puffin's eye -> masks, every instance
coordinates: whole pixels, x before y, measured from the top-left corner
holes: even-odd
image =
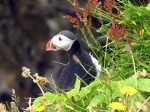
[[[59,41],[63,41],[62,40],[59,36]]]

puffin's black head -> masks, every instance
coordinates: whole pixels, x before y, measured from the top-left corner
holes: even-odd
[[[67,30],[66,30],[59,32],[59,33],[49,40],[49,41],[46,46],[46,51],[50,51],[51,50],[55,51],[60,50],[64,50],[68,51],[71,47],[73,43],[77,40],[77,37],[71,32]]]

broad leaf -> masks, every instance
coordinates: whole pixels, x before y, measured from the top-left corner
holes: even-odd
[[[137,85],[137,89],[147,92],[150,92],[150,79],[144,78],[140,78],[138,81]]]

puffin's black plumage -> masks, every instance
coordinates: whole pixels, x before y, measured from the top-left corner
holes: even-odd
[[[88,75],[82,67],[73,60],[73,55],[76,55],[82,63],[86,69],[86,70],[90,70],[89,72],[94,76],[96,76],[96,70],[92,68],[95,68],[92,62],[90,55],[82,49],[81,50],[80,45],[78,41],[76,40],[73,44],[71,48],[68,52],[69,62],[66,66],[61,73],[60,78],[59,76],[58,87],[60,87],[62,89],[68,89],[72,88],[75,82],[76,78],[75,74],[77,75],[85,81],[85,83],[89,84],[93,79],[90,75]]]
[[[96,76],[97,72],[96,67],[93,63],[93,61],[90,55],[86,52],[80,47],[80,44],[76,37],[72,32],[68,31],[63,31],[57,34],[58,35],[63,35],[72,40],[74,40],[74,42],[72,44],[70,49],[68,50],[67,50],[69,61],[68,63],[62,71],[56,84],[59,88],[64,90],[66,91],[71,89],[74,85],[76,79],[76,75],[77,75],[87,84],[89,84],[93,79],[94,81],[93,77],[92,77],[88,74],[86,72],[81,66],[74,61],[73,56],[74,55],[76,55],[79,59],[83,65],[86,69],[87,70],[94,76]],[[83,82],[81,86],[85,85],[83,84]]]

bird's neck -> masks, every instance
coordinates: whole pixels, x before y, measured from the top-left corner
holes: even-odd
[[[73,43],[72,47],[68,50],[68,55],[70,56],[74,55],[74,53],[80,49],[80,44],[78,40],[77,40]]]

